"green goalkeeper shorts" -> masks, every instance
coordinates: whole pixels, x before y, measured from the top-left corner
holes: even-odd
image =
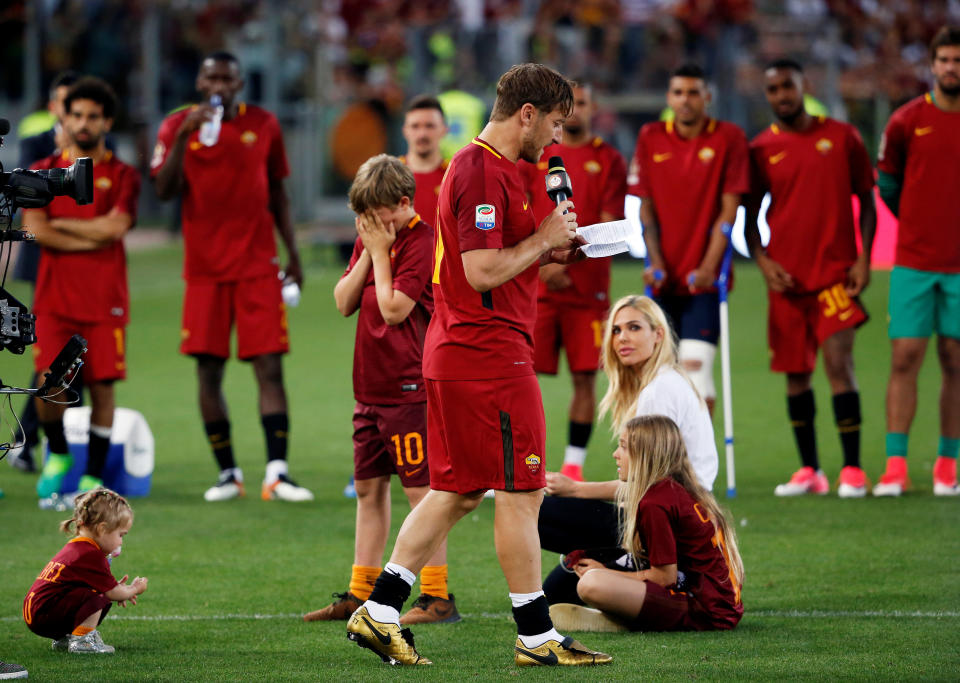
[[[941,336],[960,339],[960,273],[947,273],[918,270],[895,265],[890,277],[888,334],[890,338],[927,338],[934,332]]]

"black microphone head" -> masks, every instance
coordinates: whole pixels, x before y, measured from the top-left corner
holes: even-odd
[[[10,122],[6,119],[0,118],[0,137],[8,134],[10,130]]]
[[[569,176],[564,167],[562,159],[558,156],[551,156],[548,162],[548,171],[545,177],[546,191],[552,201],[557,202],[572,197],[572,185]]]

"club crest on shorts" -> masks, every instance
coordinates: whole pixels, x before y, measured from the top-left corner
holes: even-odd
[[[488,204],[481,204],[476,206],[475,219],[476,228],[483,230],[489,230],[495,228],[495,207]]]
[[[525,463],[531,472],[533,474],[537,474],[540,468],[541,462],[541,457],[535,454],[529,454],[525,459]]]

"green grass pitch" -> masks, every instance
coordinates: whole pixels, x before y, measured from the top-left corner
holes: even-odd
[[[179,249],[167,247],[131,254],[132,320],[129,329],[129,379],[118,386],[118,404],[143,411],[156,437],[156,468],[151,496],[133,501],[136,519],[114,573],[149,576],[150,586],[137,607],[114,608],[101,631],[118,652],[112,657],[79,657],[56,653],[21,622],[21,599],[37,574],[65,540],[56,527],[65,514],[38,510],[31,477],[0,464],[0,598],[0,659],[25,664],[35,680],[381,680],[385,678],[440,680],[533,680],[758,679],[954,679],[960,671],[959,501],[932,497],[931,471],[936,449],[939,372],[931,352],[921,378],[919,413],[912,433],[910,467],[915,489],[900,500],[775,499],[771,491],[798,466],[786,413],[783,379],[768,372],[764,285],[755,267],[739,264],[731,306],[738,497],[726,501],[723,465],[715,490],[734,516],[746,567],[745,618],[733,632],[689,634],[578,634],[586,645],[614,654],[615,663],[600,670],[517,670],[512,661],[513,631],[505,585],[492,549],[493,504],[488,500],[456,527],[450,538],[450,586],[465,617],[460,624],[417,627],[417,647],[436,664],[428,669],[387,671],[374,656],[346,640],[343,623],[304,624],[298,615],[327,603],[332,592],[345,590],[352,558],[354,503],[340,494],[351,472],[351,371],[354,322],[337,315],[330,292],[342,268],[323,250],[304,254],[309,271],[302,304],[291,313],[293,351],[284,365],[291,404],[291,474],[318,494],[316,502],[299,505],[262,502],[257,494],[265,460],[251,369],[233,360],[228,366],[226,390],[232,414],[235,450],[248,482],[248,498],[223,504],[205,504],[201,494],[217,477],[198,416],[193,362],[177,354],[181,287]],[[856,358],[864,411],[863,454],[866,471],[874,480],[883,468],[883,404],[890,355],[884,329],[888,278],[878,272],[864,299],[874,317],[857,337]],[[558,463],[565,440],[569,376],[542,379],[548,426],[548,463]],[[819,441],[824,468],[833,481],[842,464],[826,383],[820,370],[816,377]],[[613,476],[608,425],[600,425],[591,441],[586,473],[595,479]],[[4,353],[0,358],[0,376],[11,385],[28,381],[30,360]],[[639,263],[617,263],[613,279],[615,296],[640,289]],[[394,533],[405,513],[402,493],[394,486]],[[545,552],[544,572],[558,560]]]

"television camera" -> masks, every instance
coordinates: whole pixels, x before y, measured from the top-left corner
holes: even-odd
[[[12,230],[13,215],[18,208],[42,208],[59,196],[69,196],[79,205],[91,203],[93,199],[93,164],[90,158],[84,157],[76,160],[70,167],[32,171],[18,168],[6,173],[0,163],[0,258],[5,264],[0,285],[0,347],[18,355],[24,353],[26,347],[36,342],[35,317],[29,309],[4,288],[11,253],[3,254],[4,249],[12,249],[12,242],[33,240],[34,236],[23,230]],[[26,389],[11,387],[0,381],[0,394],[20,393],[44,397],[64,385],[65,378],[83,363],[79,358],[86,349],[86,342],[80,335],[74,335],[57,356],[41,387]],[[9,133],[10,123],[0,117],[0,147],[3,143],[3,136]]]

